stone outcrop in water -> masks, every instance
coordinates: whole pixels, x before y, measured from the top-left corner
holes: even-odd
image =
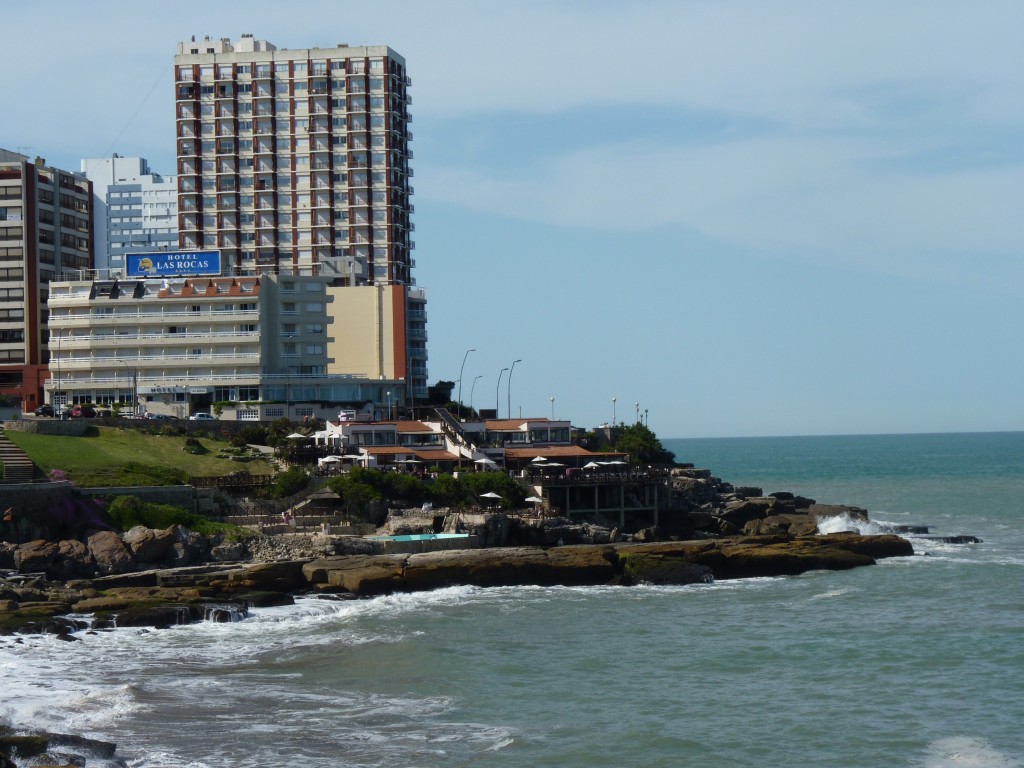
[[[72,735],[33,731],[19,732],[0,724],[0,768],[15,768],[19,765],[43,768],[70,768],[94,764],[92,760],[101,761],[104,766],[126,766],[116,755],[116,747],[114,743]]]
[[[688,584],[744,577],[794,575],[813,570],[841,570],[875,563],[878,558],[913,555],[911,543],[894,535],[868,536],[848,533],[823,536],[765,536],[689,541],[616,543],[554,547],[513,547],[397,554],[344,554],[251,564],[212,564],[190,568],[153,570],[53,583],[41,575],[30,577],[11,575],[0,581],[0,634],[20,631],[64,633],[90,625],[69,615],[91,614],[93,628],[117,626],[165,626],[199,620],[231,621],[245,615],[249,607],[289,603],[294,594],[310,592],[355,597],[427,590],[451,586],[574,586],[641,583]]]

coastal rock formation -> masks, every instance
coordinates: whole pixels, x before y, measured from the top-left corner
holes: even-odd
[[[88,549],[96,564],[98,571],[103,574],[123,573],[137,569],[128,547],[117,533],[113,531],[101,531],[90,536],[87,541]]]
[[[17,768],[16,757],[22,766],[30,765],[42,768],[70,768],[89,765],[92,759],[103,761],[103,765],[122,766],[126,764],[116,757],[116,747],[114,743],[74,735],[50,733],[39,731],[17,732],[8,727],[0,725],[0,768]]]
[[[336,588],[361,597],[395,591],[414,591],[461,584],[478,586],[571,585],[641,582],[684,584],[720,579],[798,574],[817,569],[840,570],[875,563],[875,558],[913,554],[908,541],[895,536],[860,536],[852,533],[825,537],[760,537],[682,542],[657,542],[649,544],[581,545],[547,549],[528,547],[430,552],[418,554],[325,558],[309,563],[302,569],[309,583],[322,589]]]
[[[249,607],[287,603],[293,594],[311,591],[359,597],[433,589],[456,585],[493,586],[637,584],[692,584],[717,579],[793,575],[819,569],[840,570],[874,563],[877,558],[913,555],[911,543],[895,535],[870,536],[847,533],[824,536],[758,536],[721,539],[550,547],[517,547],[426,552],[411,554],[352,554],[252,564],[207,565],[190,568],[125,573],[49,585],[41,575],[18,584],[0,582],[0,634],[11,631],[64,632],[83,626],[65,614],[94,614],[100,626],[163,626],[202,619],[227,620],[243,616]]]

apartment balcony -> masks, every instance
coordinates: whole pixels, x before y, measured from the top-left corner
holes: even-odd
[[[259,330],[245,331],[228,329],[213,331],[207,330],[194,330],[186,333],[142,332],[91,335],[87,334],[67,335],[60,337],[61,356],[60,361],[61,366],[75,359],[62,354],[78,350],[91,349],[102,359],[114,360],[121,358],[108,355],[107,351],[115,349],[138,348],[141,343],[149,343],[158,344],[162,347],[187,346],[193,347],[205,343],[231,343],[259,341],[260,335]]]
[[[124,370],[123,362],[134,368],[142,367],[151,368],[172,365],[193,367],[197,366],[206,366],[219,367],[251,364],[260,360],[261,355],[257,348],[252,351],[212,351],[204,350],[202,354],[173,353],[155,354],[141,354],[130,358],[116,357],[93,356],[78,358],[62,358],[60,362],[62,374],[72,374],[80,372],[98,372],[105,368]],[[124,378],[114,376],[115,380]]]

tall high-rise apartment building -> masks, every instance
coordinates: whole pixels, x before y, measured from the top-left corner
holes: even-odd
[[[320,272],[331,270],[344,284],[412,284],[412,257],[409,79],[403,58],[386,46],[282,50],[246,34],[235,44],[226,39],[179,43],[175,63],[180,247],[219,249],[225,262],[244,272],[270,266],[281,268],[318,266]]]
[[[394,324],[390,346],[401,350],[401,367],[392,374],[407,381],[411,400],[426,394],[425,294],[413,288],[412,186],[409,78],[404,58],[386,46],[280,49],[268,42],[244,34],[239,41],[196,39],[178,44],[175,66],[179,246],[183,249],[219,249],[226,269],[239,276],[269,272],[320,275],[337,287],[385,286],[404,294],[406,322]],[[365,317],[365,334],[379,333],[378,317]],[[343,356],[332,364],[340,371],[346,364]]]
[[[94,197],[93,216],[96,271],[102,278],[126,274],[126,254],[153,251],[178,250],[177,181],[176,176],[162,176],[151,171],[146,159],[138,157],[122,157],[115,154],[109,158],[81,160],[81,171],[92,183]]]
[[[49,321],[48,303],[50,282],[64,279],[79,279],[94,266],[91,221],[92,190],[89,181],[68,171],[48,166],[41,157],[33,161],[21,154],[0,149],[0,393],[20,399],[24,410],[31,410],[43,402],[43,385],[49,375]]]

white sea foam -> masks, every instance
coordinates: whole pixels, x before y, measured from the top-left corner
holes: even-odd
[[[892,526],[881,522],[859,519],[845,513],[838,515],[823,517],[818,520],[818,529],[820,534],[827,534],[854,531],[863,535],[876,535],[892,531]]]
[[[1020,768],[1024,763],[1020,758],[996,750],[984,739],[966,736],[958,736],[941,739],[929,745],[923,764],[927,768]]]

